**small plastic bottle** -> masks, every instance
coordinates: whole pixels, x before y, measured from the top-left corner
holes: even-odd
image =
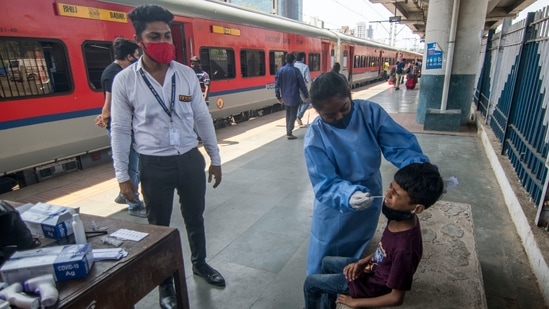
[[[78,213],[74,213],[76,214],[73,214],[73,220],[72,225],[76,244],[84,244],[87,242],[84,227],[82,222]]]

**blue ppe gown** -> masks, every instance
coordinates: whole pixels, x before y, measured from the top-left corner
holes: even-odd
[[[349,204],[350,196],[357,191],[368,192],[373,196],[383,195],[380,168],[382,156],[397,167],[401,168],[411,163],[429,162],[428,157],[424,155],[415,136],[395,122],[382,107],[375,103],[363,100],[353,100],[354,107],[349,125],[344,129],[337,128],[325,122],[318,116],[307,130],[304,141],[304,153],[309,176],[312,183],[315,196],[307,263],[307,275],[321,273],[321,262],[324,256],[338,256],[360,258],[376,230],[383,199],[375,199],[367,209],[362,211],[355,211]]]

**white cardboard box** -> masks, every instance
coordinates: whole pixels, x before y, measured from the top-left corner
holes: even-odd
[[[15,252],[3,265],[0,269],[0,273],[4,282],[11,284],[17,282],[21,282],[37,276],[48,274],[52,274],[56,281],[61,281],[86,277],[94,262],[92,249],[90,243],[84,244],[47,247]]]
[[[71,208],[42,203],[41,203],[35,204],[26,204],[19,207],[17,209],[21,214],[23,220],[33,235],[56,239],[60,239],[66,236],[73,234],[72,223],[72,214],[80,212],[78,208]]]

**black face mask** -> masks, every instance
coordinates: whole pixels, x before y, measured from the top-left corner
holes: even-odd
[[[339,119],[335,121],[331,122],[325,122],[328,124],[337,128],[341,129],[345,129],[348,125],[350,122],[354,108],[352,101],[351,102],[351,108],[349,112],[346,115]]]
[[[132,64],[138,61],[138,58],[132,58],[134,59],[130,60],[131,65]]]
[[[384,204],[382,208],[382,212],[387,218],[389,220],[401,221],[411,219],[413,215],[413,213],[409,211],[400,211],[392,209],[388,207]]]

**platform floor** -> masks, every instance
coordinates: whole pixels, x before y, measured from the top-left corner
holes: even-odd
[[[173,211],[172,225],[181,228],[191,308],[303,308],[302,287],[313,199],[313,192],[307,175],[303,158],[303,138],[307,126],[296,131],[297,140],[290,141],[285,138],[284,114],[279,112],[217,131],[223,162],[223,183],[215,190],[208,186],[205,216],[209,262],[225,276],[228,284],[225,289],[213,288],[190,272],[189,252],[184,226],[179,211]],[[384,83],[354,90],[354,98],[369,99],[382,105],[400,123],[416,134],[424,151],[439,167],[444,177],[456,176],[461,184],[443,196],[443,201],[470,204],[474,227],[474,238],[481,267],[488,308],[547,308],[544,304],[520,241],[506,207],[499,187],[475,129],[465,127],[462,132],[455,133],[424,131],[421,125],[414,123],[419,90],[396,90]],[[113,203],[118,191],[111,164],[106,164],[94,168],[78,171],[13,192],[0,195],[0,199],[28,202],[44,202],[81,208],[81,212],[146,223],[146,219],[129,216],[124,206]],[[156,290],[141,301],[135,308],[158,308]],[[383,183],[388,185],[396,168],[384,161],[382,167]],[[311,121],[316,115],[310,109],[303,122]],[[464,308],[461,303],[450,308]],[[427,299],[425,309],[433,302]]]

